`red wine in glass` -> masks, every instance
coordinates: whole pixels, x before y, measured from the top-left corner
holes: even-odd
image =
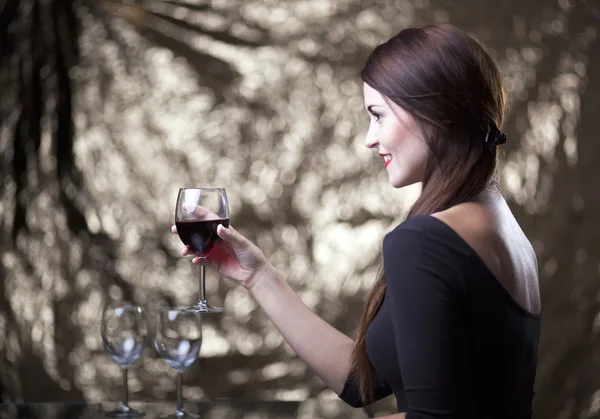
[[[197,256],[205,259],[209,254],[221,241],[217,233],[217,228],[220,223],[225,227],[229,227],[229,211],[227,195],[224,188],[203,187],[199,188],[180,188],[177,198],[175,214],[175,222],[178,234],[182,242]],[[205,280],[206,264],[201,264],[199,271],[199,282],[198,301],[186,310],[198,313],[218,313],[223,312],[223,308],[212,306],[206,300]]]
[[[225,227],[229,227],[229,219],[213,219],[209,220],[196,220],[176,221],[177,232],[182,242],[189,247],[191,251],[200,257],[207,257],[212,250],[221,242],[221,238],[217,235],[217,228],[220,223]]]

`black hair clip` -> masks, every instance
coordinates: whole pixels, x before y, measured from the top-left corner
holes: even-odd
[[[506,143],[507,139],[507,137],[505,133],[501,131],[494,125],[488,131],[486,135],[484,143],[486,144],[490,144],[499,145]]]

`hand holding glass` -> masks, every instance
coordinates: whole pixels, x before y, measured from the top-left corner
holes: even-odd
[[[124,403],[119,409],[105,413],[110,417],[137,417],[144,416],[144,414],[129,407],[128,378],[128,369],[141,355],[147,343],[148,330],[146,317],[142,308],[128,303],[107,305],[103,310],[101,324],[101,336],[105,353],[115,361],[123,370],[123,381],[125,392]]]
[[[168,309],[159,310],[157,322],[157,328],[155,340],[155,347],[158,353],[166,363],[177,371],[177,383],[176,387],[177,397],[177,411],[172,415],[167,418],[198,417],[183,410],[182,388],[182,381],[183,371],[197,360],[202,342],[202,318],[200,313],[186,310]]]
[[[178,193],[175,216],[175,222],[177,229],[177,233],[183,243],[196,255],[200,258],[206,258],[209,254],[222,240],[217,233],[218,224],[229,227],[229,212],[227,196],[224,188],[181,188]],[[214,307],[207,303],[205,289],[205,265],[200,265],[199,296],[197,303],[186,310],[208,313],[215,313],[224,312],[222,308]]]

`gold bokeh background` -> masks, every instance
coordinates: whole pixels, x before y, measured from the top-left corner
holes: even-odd
[[[406,26],[437,22],[455,23],[484,43],[502,70],[510,100],[505,129],[510,138],[502,157],[501,180],[504,193],[535,247],[539,260],[544,314],[535,410],[537,418],[594,418],[600,409],[600,343],[598,339],[600,276],[600,174],[597,118],[600,112],[600,4],[593,0],[465,1],[433,0],[331,0],[93,1],[7,1],[0,14],[9,23],[0,34],[0,150],[1,156],[0,377],[5,401],[119,400],[121,370],[102,353],[98,322],[103,305],[112,300],[130,300],[145,306],[151,321],[159,304],[186,305],[195,300],[198,269],[179,255],[182,243],[170,233],[177,190],[183,186],[222,186],[228,190],[232,225],[256,242],[302,297],[307,305],[345,333],[353,334],[365,294],[378,272],[382,235],[401,220],[420,189],[395,190],[390,187],[378,157],[363,145],[368,122],[362,103],[361,67],[370,50]],[[298,359],[246,292],[208,271],[207,292],[212,303],[226,307],[226,313],[207,318],[200,360],[185,373],[185,398],[192,400],[225,398],[302,400],[311,413],[332,417],[342,411],[335,395]],[[132,399],[157,400],[174,398],[174,372],[149,347],[130,372]],[[375,406],[378,412],[392,412],[389,399]]]

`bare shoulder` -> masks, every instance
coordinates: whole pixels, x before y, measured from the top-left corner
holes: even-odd
[[[498,193],[491,198],[478,201],[463,203],[431,215],[451,227],[476,253],[517,302],[524,308],[532,312],[538,312],[541,308],[539,297],[537,262],[533,247],[510,210],[506,202]]]
[[[451,228],[478,253],[483,256],[490,244],[498,240],[498,228],[501,221],[494,212],[487,205],[477,202],[467,202],[452,207],[446,210],[432,214],[432,216],[447,224]]]
[[[495,224],[493,215],[489,208],[483,204],[478,202],[467,202],[452,207],[446,210],[432,214],[433,217],[437,218],[452,227],[458,232],[467,233],[474,233],[483,230],[489,230],[492,224]]]

